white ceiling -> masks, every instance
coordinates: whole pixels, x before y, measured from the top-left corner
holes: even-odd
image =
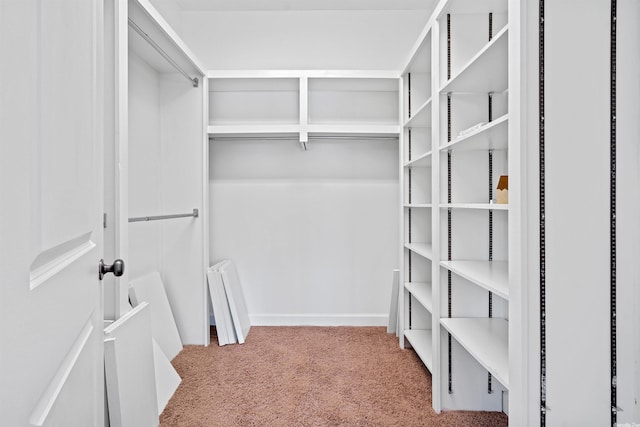
[[[435,4],[436,0],[176,0],[183,11],[196,11],[200,10],[215,11],[290,11],[329,10],[421,10],[432,9]]]

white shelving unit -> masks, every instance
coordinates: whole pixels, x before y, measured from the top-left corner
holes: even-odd
[[[411,61],[403,75],[401,86],[403,90],[401,120],[403,124],[400,162],[402,195],[402,224],[403,248],[401,252],[402,280],[405,284],[401,302],[404,313],[400,336],[401,347],[409,343],[425,366],[433,373],[437,369],[434,364],[438,359],[434,344],[434,325],[437,333],[437,322],[434,323],[434,302],[432,282],[433,266],[438,264],[434,260],[433,219],[438,210],[433,201],[433,127],[434,107],[438,100],[432,96],[434,89],[432,75],[433,40],[430,31],[417,42]]]
[[[401,309],[404,313],[404,325],[399,346],[410,344],[432,374],[433,406],[436,411],[464,409],[508,412],[509,370],[514,361],[509,356],[509,297],[514,284],[510,279],[510,259],[515,249],[510,248],[511,217],[516,214],[509,204],[496,204],[497,183],[500,176],[512,174],[510,151],[518,141],[510,141],[511,130],[509,88],[510,46],[509,0],[441,0],[409,55],[402,73],[401,147],[403,155],[400,165],[404,193],[402,203],[403,232],[401,281],[405,283]],[[426,232],[422,226],[429,221],[432,229]],[[432,317],[428,321],[421,319],[425,311]]]

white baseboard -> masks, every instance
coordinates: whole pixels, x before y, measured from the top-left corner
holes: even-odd
[[[250,315],[251,326],[383,326],[387,327],[388,318],[388,314],[260,314]]]

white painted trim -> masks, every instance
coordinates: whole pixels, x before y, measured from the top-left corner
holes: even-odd
[[[148,0],[135,0],[141,8],[157,25],[165,34],[168,38],[176,47],[182,51],[184,55],[202,76],[207,74],[206,69],[190,48],[186,44],[157,10]]]
[[[376,326],[387,327],[388,314],[256,314],[250,316],[251,325],[254,326]]]
[[[509,114],[508,133],[509,149],[508,156],[510,185],[514,190],[511,194],[508,216],[509,277],[509,371],[510,385],[508,397],[508,405],[510,424],[525,426],[530,424],[529,392],[536,386],[528,381],[530,367],[529,358],[535,356],[530,347],[531,342],[529,321],[530,317],[528,294],[528,230],[529,226],[527,189],[529,185],[527,178],[527,149],[523,145],[528,133],[527,124],[528,109],[526,68],[527,52],[527,38],[526,34],[527,10],[526,0],[509,0],[508,9],[508,20],[510,28],[508,44]]]
[[[205,75],[210,79],[215,78],[304,78],[355,78],[364,79],[368,78],[377,79],[398,79],[400,75],[397,70],[208,70]]]
[[[202,225],[203,257],[203,269],[202,273],[203,281],[203,297],[202,301],[203,319],[203,336],[202,341],[205,347],[210,344],[210,317],[208,299],[207,271],[210,263],[209,256],[210,251],[209,230],[209,137],[208,132],[209,114],[208,79],[203,79],[201,87],[203,106],[203,117],[202,130],[203,134],[202,143],[202,204],[200,208]]]
[[[405,133],[404,128],[401,127],[398,144],[399,172],[399,230],[400,242],[398,255],[399,275],[399,283],[403,285],[399,287],[398,300],[398,333],[399,347],[404,350],[405,344],[404,332],[406,327],[405,320],[405,297],[406,291],[404,286],[405,280],[404,246],[405,238],[404,226],[405,220],[404,198],[405,190],[404,171]],[[404,122],[405,112],[404,107],[405,103],[404,76],[401,76],[398,82],[399,86],[399,109],[399,123]]]
[[[440,79],[440,71],[438,63],[440,36],[440,29],[438,20],[432,23],[431,50],[431,89],[432,93],[431,118],[432,127],[431,132],[432,153],[438,153],[437,149],[439,144],[440,126],[439,114],[441,100],[439,96],[434,96]],[[442,408],[442,368],[443,364],[441,358],[442,353],[441,334],[439,330],[432,334],[433,363],[432,378],[432,407],[436,413],[440,413]],[[430,158],[432,169],[432,186],[431,190],[432,202],[436,207],[439,202],[440,186],[440,162],[439,155],[433,154]],[[441,301],[441,268],[432,268],[432,283],[437,285],[432,287],[432,301]],[[442,210],[438,209],[432,209],[432,230],[440,230]],[[442,304],[434,304],[432,311],[432,325],[438,325],[441,317]],[[439,232],[432,232],[432,247],[440,249],[441,241],[441,236]],[[441,260],[441,252],[437,249],[433,254],[432,267],[438,266]]]
[[[115,68],[115,82],[116,92],[114,101],[115,107],[116,144],[115,168],[115,216],[114,220],[115,228],[115,257],[125,260],[125,266],[129,259],[128,208],[128,127],[129,113],[128,108],[129,92],[128,35],[128,0],[116,0],[115,5]],[[116,283],[115,294],[115,316],[116,320],[131,309],[128,300],[128,289],[129,275],[127,267],[121,277],[115,279]]]

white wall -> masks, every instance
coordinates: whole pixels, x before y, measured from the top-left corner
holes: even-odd
[[[406,58],[409,51],[428,18],[427,10],[355,11],[316,11],[185,11],[182,15],[182,37],[199,58],[211,69],[398,69]]]
[[[171,26],[176,32],[180,33],[182,29],[182,15],[181,17],[182,10],[176,1],[177,0],[149,0],[152,5],[162,14],[164,18]]]
[[[227,258],[236,261],[252,324],[386,325],[391,289],[392,271],[397,265],[399,187],[397,175],[398,147],[396,142],[312,141],[310,151],[304,153],[296,142],[286,141],[212,142],[210,155],[211,263]]]
[[[161,158],[160,129],[160,82],[158,73],[136,55],[132,54],[129,57],[129,151],[129,217],[135,217],[155,215],[161,211],[161,188],[158,184],[162,176],[160,165]],[[148,223],[132,223],[129,227],[129,259],[127,265],[130,280],[151,272],[161,270],[161,222],[150,222]]]

